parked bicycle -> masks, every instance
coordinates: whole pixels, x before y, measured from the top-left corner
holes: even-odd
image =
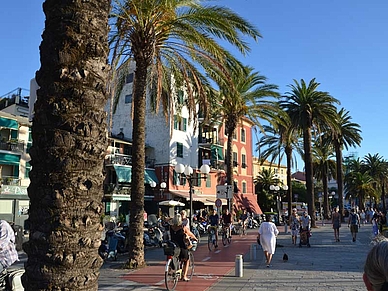
[[[171,241],[167,241],[167,242],[163,244],[164,253],[167,257],[167,261],[165,267],[165,285],[167,290],[175,290],[176,287],[179,280],[182,279],[183,273],[183,264],[184,262],[179,259],[180,252],[180,248],[175,243]],[[192,247],[188,250],[189,256],[189,269],[187,275],[191,281],[194,272],[194,257],[193,253],[197,247],[197,242],[192,240]]]

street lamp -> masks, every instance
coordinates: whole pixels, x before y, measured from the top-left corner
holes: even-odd
[[[163,197],[163,193],[167,185],[165,182],[161,182],[163,183],[160,183],[160,197]]]
[[[202,179],[206,180],[207,179],[207,175],[210,173],[210,169],[209,165],[205,164],[200,167],[200,169],[201,175],[199,175],[193,176],[193,171],[192,167],[183,165],[178,163],[175,167],[175,172],[179,174],[184,174],[189,184],[189,189],[190,209],[190,214],[189,218],[190,226],[192,226],[193,206],[193,201],[192,197],[194,189],[193,188],[193,181]]]
[[[280,223],[279,216],[279,196],[277,195],[279,190],[280,190],[280,187],[277,185],[270,185],[270,190],[274,192],[275,195],[276,193],[276,200],[277,216],[277,223]]]

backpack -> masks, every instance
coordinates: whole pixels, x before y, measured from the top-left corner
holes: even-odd
[[[358,224],[358,218],[357,220],[358,216],[357,218],[358,215],[353,213],[351,213],[351,217],[352,215],[351,220],[351,224],[354,225]]]

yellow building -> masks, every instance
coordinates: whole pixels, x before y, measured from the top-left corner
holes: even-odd
[[[255,179],[263,170],[268,170],[274,172],[275,178],[277,177],[279,179],[280,185],[286,185],[287,183],[287,166],[276,163],[272,163],[266,160],[262,163],[260,159],[257,157],[253,157],[253,175]]]

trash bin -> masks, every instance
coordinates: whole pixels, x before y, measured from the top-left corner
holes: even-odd
[[[22,250],[22,245],[24,241],[24,238],[23,227],[19,225],[13,225],[13,228],[15,236],[15,244],[17,252]]]

